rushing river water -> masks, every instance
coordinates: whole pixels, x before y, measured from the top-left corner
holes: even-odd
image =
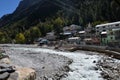
[[[97,66],[95,65],[97,64],[93,63],[93,61],[97,61],[100,57],[101,56],[93,55],[89,55],[85,54],[82,52],[59,52],[55,50],[43,49],[33,49],[36,51],[45,53],[56,54],[62,55],[67,57],[73,60],[73,62],[70,66],[70,67],[72,70],[73,71],[68,73],[69,76],[68,77],[63,79],[64,80],[102,80],[102,78],[100,78],[100,72],[98,71],[96,71],[92,68]]]
[[[11,49],[19,51],[27,51],[40,53],[55,54],[64,56],[69,58],[73,60],[73,63],[69,66],[71,70],[72,71],[68,72],[68,76],[67,77],[62,79],[63,80],[103,80],[103,79],[100,74],[100,71],[98,70],[93,69],[98,66],[95,65],[97,64],[93,62],[96,61],[96,62],[102,57],[99,55],[91,55],[86,53],[91,53],[89,52],[82,51],[74,52],[64,52],[50,49],[36,48],[29,48],[21,47],[17,48],[13,47]],[[29,67],[29,66],[34,68],[34,64],[38,64],[37,63],[33,63],[31,59],[31,62],[29,59],[25,59],[27,62],[28,60],[29,65],[25,65],[25,66]],[[11,58],[17,59],[20,58],[15,56]],[[21,64],[19,65],[22,65],[22,63],[24,64],[24,62],[20,62]],[[23,54],[19,54],[17,56],[21,55]],[[23,58],[27,58],[25,57],[23,56]]]

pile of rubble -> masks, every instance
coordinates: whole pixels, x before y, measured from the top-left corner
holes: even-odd
[[[12,65],[9,57],[7,55],[5,58],[5,56],[1,58],[0,61],[0,80],[35,80],[36,78],[36,71],[34,69],[30,68],[23,67]]]

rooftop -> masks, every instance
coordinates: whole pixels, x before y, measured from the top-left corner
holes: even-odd
[[[79,31],[80,34],[84,34],[86,32],[84,31]]]
[[[107,34],[106,30],[105,32],[101,32],[101,34]]]
[[[108,26],[109,25],[120,24],[120,21],[116,22],[108,23],[104,24],[96,25],[96,27]]]

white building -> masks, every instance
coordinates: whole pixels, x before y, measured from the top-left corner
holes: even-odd
[[[80,44],[81,38],[79,37],[70,37],[69,39],[68,37],[68,42],[72,44]]]
[[[108,23],[104,24],[96,25],[95,29],[96,27],[96,34],[100,34],[104,32],[104,33],[109,31],[113,29],[117,29],[120,28],[120,21],[116,22]]]
[[[47,39],[51,41],[57,40],[56,39],[57,35],[56,37],[55,34],[52,30],[52,32],[47,33],[45,37]]]
[[[64,27],[63,30],[65,32],[69,32],[67,31],[71,32],[75,32],[80,30],[81,28],[81,26],[76,25],[72,24],[72,25]]]

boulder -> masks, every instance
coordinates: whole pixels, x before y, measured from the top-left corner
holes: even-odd
[[[18,80],[18,78],[19,74],[16,72],[13,73],[12,72],[7,80]]]
[[[11,62],[9,58],[7,57],[2,59],[1,58],[0,63],[10,64]]]
[[[6,68],[4,69],[0,69],[0,73],[5,73],[6,72],[11,73],[16,71],[12,68]]]
[[[1,63],[0,65],[0,69],[2,69],[12,67],[12,65],[8,64]]]
[[[15,72],[11,74],[9,78],[7,79],[10,80],[35,80],[36,78],[36,74],[35,70],[34,70],[30,68],[17,68]]]
[[[0,80],[7,80],[10,74],[7,72],[0,74]]]

